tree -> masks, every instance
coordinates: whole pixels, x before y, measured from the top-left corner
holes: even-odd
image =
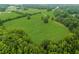
[[[43,23],[48,23],[48,17],[46,17],[48,16],[44,17],[43,21],[45,22]]]
[[[41,46],[46,52],[47,53],[48,53],[49,47],[49,46],[51,43],[51,41],[49,40],[44,40],[41,45]]]
[[[14,30],[9,32],[5,35],[4,33],[3,37],[4,35],[4,38],[0,38],[0,40],[3,40],[1,42],[5,43],[3,44],[7,46],[7,49],[6,47],[7,51],[8,52],[2,52],[5,53],[25,53],[24,50],[27,46],[28,48],[28,44],[32,44],[32,42],[28,36],[24,31],[20,30]],[[5,49],[4,51],[6,51]],[[26,50],[27,50],[27,49],[26,48]]]
[[[48,48],[48,54],[57,54],[58,53],[57,50],[59,49],[57,45],[56,44],[56,43],[51,42],[53,43],[48,46],[49,50]]]
[[[51,20],[54,20],[54,17],[51,17]]]
[[[30,20],[31,18],[30,14],[29,16],[28,14],[27,19]]]

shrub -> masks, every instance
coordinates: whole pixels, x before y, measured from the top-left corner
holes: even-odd
[[[30,20],[31,18],[30,14],[29,16],[28,14],[27,19]]]

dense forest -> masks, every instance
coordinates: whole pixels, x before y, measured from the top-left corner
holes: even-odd
[[[70,34],[69,34],[65,37],[64,38],[64,39],[57,41],[56,42],[50,39],[51,38],[43,40],[39,45],[38,43],[38,45],[33,42],[29,34],[30,33],[25,32],[24,30],[20,29],[10,30],[12,31],[7,30],[7,28],[4,24],[4,23],[14,20],[24,17],[27,17],[27,20],[33,20],[31,19],[33,15],[42,14],[42,12],[41,11],[30,14],[31,13],[26,13],[15,11],[11,11],[18,14],[22,14],[16,17],[10,18],[6,18],[8,19],[2,20],[0,17],[0,53],[3,54],[79,54],[79,7],[78,9],[79,5],[55,5],[56,6],[50,5],[42,5],[44,6],[40,5],[38,8],[37,5],[34,5],[33,8],[39,9],[42,10],[46,10],[46,12],[49,12],[53,10],[52,16],[49,15],[43,16],[40,17],[41,21],[43,21],[43,24],[46,24],[46,26],[49,24],[50,20],[53,21],[55,21],[59,23],[64,25],[70,32]],[[32,8],[32,5],[31,6],[29,5],[25,6],[27,5],[24,5],[24,10],[26,10],[29,8],[27,7]],[[61,33],[57,35],[58,37]],[[57,7],[58,6],[60,7]],[[44,7],[46,8],[43,8]]]

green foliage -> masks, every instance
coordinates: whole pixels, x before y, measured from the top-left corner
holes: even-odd
[[[65,10],[55,10],[56,11],[56,14],[55,13],[56,21],[60,22],[60,23],[64,24],[65,26],[68,27],[70,31],[74,32],[74,29],[76,29],[79,26],[79,21],[78,18],[75,15],[70,14],[68,11],[65,11]],[[60,11],[59,13],[58,11]],[[62,11],[62,12],[61,11]],[[57,12],[58,12],[58,13]]]
[[[48,23],[48,19],[44,19],[44,23]]]
[[[47,16],[43,18],[44,23],[48,23],[49,16]]]
[[[51,17],[51,20],[54,20],[54,17]]]
[[[38,49],[40,49],[38,47],[30,46],[33,45],[32,42],[28,36],[24,31],[20,30],[13,30],[13,31],[6,33],[8,34],[2,34],[4,35],[0,36],[0,47],[1,51],[0,49],[1,53],[11,53],[9,54],[13,53],[38,53]],[[28,52],[28,49],[29,51],[31,47],[32,50],[33,51]],[[36,50],[34,50],[35,48]],[[3,38],[3,36],[4,36],[4,37]],[[1,39],[1,37],[2,37],[2,38]],[[33,47],[33,50],[32,48]],[[37,52],[36,51],[37,50]],[[34,51],[35,51],[35,52],[34,52]]]
[[[48,48],[51,43],[51,41],[49,40],[44,40],[41,45],[42,47],[46,52],[47,54],[49,49],[50,48]]]
[[[27,28],[25,29],[26,30],[28,31],[28,33],[24,32],[23,30],[11,30],[9,31],[3,28],[2,25],[3,25],[3,20],[0,20],[0,53],[3,53],[3,54],[15,54],[16,53],[16,54],[19,54],[20,53],[20,54],[39,54],[39,53],[46,53],[46,54],[62,54],[63,53],[63,54],[79,54],[79,16],[77,12],[79,12],[79,11],[74,11],[73,9],[71,12],[70,10],[62,9],[61,8],[60,9],[58,8],[58,9],[54,9],[54,11],[53,11],[53,17],[51,17],[50,15],[48,15],[49,12],[47,12],[47,11],[50,11],[51,12],[51,10],[50,9],[47,9],[47,11],[46,12],[43,10],[42,12],[44,13],[44,11],[46,16],[45,17],[41,17],[41,20],[43,20],[44,23],[48,23],[48,25],[47,25],[48,27],[44,26],[45,24],[44,24],[39,21],[40,20],[40,17],[37,17],[41,15],[40,12],[34,13],[33,14],[32,13],[27,15],[22,13],[24,15],[18,16],[18,17],[11,18],[10,19],[8,18],[6,20],[4,20],[4,22],[11,21],[12,20],[20,18],[20,20],[18,21],[17,22],[15,21],[13,24],[16,26],[16,28],[18,27],[19,28],[18,26],[16,26],[17,25],[17,23],[21,23],[20,26],[21,27],[22,24],[25,23],[25,24],[22,26],[23,27]],[[59,36],[61,34],[61,31],[64,31],[57,27],[57,25],[55,25],[56,22],[54,24],[53,23],[51,23],[52,21],[50,21],[50,18],[51,18],[51,20],[54,20],[65,25],[71,31],[71,34],[64,38],[63,38],[64,40],[61,39],[61,40],[58,41],[54,41],[55,40],[55,38],[52,39],[51,36],[53,36],[54,37],[54,35],[50,35],[51,33],[57,33],[57,34],[55,34],[56,37],[58,37],[58,39],[60,39]],[[30,38],[28,34],[30,34],[33,37],[36,36],[37,38],[35,38],[35,42],[37,40],[39,41],[37,43],[40,41],[41,41],[41,44],[38,45],[34,43],[34,41],[33,40],[31,40],[31,37]],[[40,36],[40,34],[42,33],[42,37],[44,37],[44,35],[47,35],[45,36],[48,40],[42,40],[42,41],[41,40],[38,40],[39,38],[42,39],[42,38],[40,38],[39,36]],[[31,22],[28,22],[28,20],[23,20],[24,18],[21,17],[26,17],[27,16],[27,19],[30,19],[33,18],[34,20],[31,20]],[[31,15],[35,15],[35,16],[30,17]],[[58,32],[56,32],[56,29],[58,29]],[[23,23],[22,22],[20,22],[20,20],[23,21]],[[55,28],[55,31],[53,32],[53,30]],[[33,31],[35,31],[34,34],[32,34],[33,33]],[[22,14],[17,12],[15,13]],[[37,36],[37,32],[39,35]],[[27,21],[28,23],[24,22]],[[58,25],[61,25],[57,23]],[[55,25],[55,26],[53,27],[53,25]],[[39,30],[39,29],[42,29],[42,30]],[[11,22],[9,23],[12,24]],[[38,14],[37,16],[36,14]],[[37,19],[39,19],[38,21]],[[34,27],[32,27],[34,25]],[[39,26],[40,24],[41,26]],[[28,30],[30,30],[29,32]],[[46,32],[45,30],[47,30]],[[44,32],[43,34],[42,32]],[[53,25],[50,24],[53,24]],[[13,27],[13,26],[10,26]],[[11,28],[8,28],[11,29]],[[36,35],[35,35],[36,32]],[[67,34],[67,33],[64,33]],[[37,25],[37,24],[39,24]],[[39,28],[37,29],[37,28]],[[32,31],[32,30],[34,30]],[[30,11],[29,11],[30,12]],[[47,13],[47,14],[46,13]],[[52,13],[51,13],[52,14]],[[10,17],[10,16],[9,16]],[[5,17],[6,18],[6,17]],[[22,19],[21,18],[22,18]],[[26,18],[25,18],[26,19]],[[35,21],[36,20],[36,21]],[[15,23],[16,22],[16,23]],[[40,23],[39,22],[40,22]],[[30,24],[30,25],[29,24]],[[36,25],[35,24],[36,24]],[[41,24],[42,24],[42,25]],[[29,25],[29,26],[28,25]],[[7,27],[6,28],[7,28]],[[52,28],[51,28],[52,27]],[[55,27],[56,27],[56,28]],[[60,31],[60,32],[59,31]],[[39,32],[39,33],[38,33]],[[56,35],[57,35],[57,36]],[[65,35],[64,35],[65,36]],[[39,37],[39,38],[38,38]],[[44,39],[44,38],[43,39]]]
[[[32,18],[31,17],[29,14],[27,17],[28,20]]]

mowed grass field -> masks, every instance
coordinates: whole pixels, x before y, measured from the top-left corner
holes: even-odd
[[[63,39],[70,33],[68,29],[63,25],[53,20],[49,19],[49,21],[46,25],[43,21],[42,19],[41,21],[41,16],[45,13],[46,14],[50,14],[48,15],[53,16],[52,14],[52,10],[51,12],[44,12],[43,10],[43,14],[32,15],[30,20],[27,19],[27,17],[24,17],[10,21],[4,23],[4,25],[7,29],[9,31],[17,29],[21,29],[25,31],[29,36],[35,44],[40,44],[43,40],[47,40],[48,39],[54,41],[62,40]]]

